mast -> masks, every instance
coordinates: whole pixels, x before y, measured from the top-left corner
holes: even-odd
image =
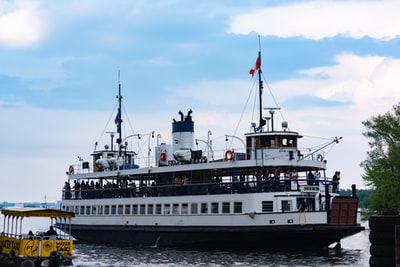
[[[119,84],[118,89],[118,94],[116,97],[118,100],[118,112],[115,121],[117,128],[118,137],[116,141],[119,146],[121,145],[122,139],[122,126],[121,128],[122,120],[122,116],[121,112],[122,100],[121,90],[120,75],[120,71],[118,71],[118,80]],[[121,154],[121,150],[119,148],[119,154]]]
[[[260,51],[258,53],[258,57],[257,61],[258,67],[258,72],[259,90],[259,131],[261,132],[263,131],[263,127],[266,123],[266,121],[267,120],[263,119],[262,112],[262,96],[263,86],[261,66],[261,48]]]

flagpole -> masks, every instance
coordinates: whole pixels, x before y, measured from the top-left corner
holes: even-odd
[[[118,100],[118,114],[117,116],[118,120],[117,131],[119,135],[119,138],[117,139],[117,143],[120,147],[122,139],[122,118],[121,110],[122,102],[121,88],[120,77],[120,71],[118,71],[118,80],[119,84],[118,89],[118,94],[116,97]],[[119,149],[119,153],[121,153],[121,149]],[[121,156],[120,154],[119,156]]]
[[[263,131],[263,127],[266,123],[266,121],[267,120],[263,119],[262,112],[262,99],[263,83],[262,79],[261,62],[261,47],[259,42],[258,62],[259,61],[258,75],[259,83],[259,131],[261,132]],[[260,35],[259,38],[260,40]]]

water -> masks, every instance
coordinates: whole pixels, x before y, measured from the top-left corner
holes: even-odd
[[[246,249],[235,251],[209,251],[181,250],[158,248],[136,248],[89,244],[76,242],[74,244],[74,256],[73,261],[75,266],[89,267],[90,266],[105,266],[109,267],[114,266],[162,267],[210,266],[214,267],[225,266],[300,266],[369,266],[369,229],[362,232],[342,240],[342,248],[337,250],[332,248],[328,249],[312,250],[298,251],[300,250],[246,250]],[[49,220],[37,219],[25,219],[24,224],[23,231],[28,231],[31,229],[42,231],[46,231],[49,225]],[[366,221],[362,225],[367,226]],[[0,226],[2,228],[2,220]]]

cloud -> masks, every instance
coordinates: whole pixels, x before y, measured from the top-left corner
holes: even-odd
[[[343,36],[356,39],[360,39],[367,36],[374,39],[385,40],[390,40],[396,38],[400,35],[400,20],[397,19],[400,12],[400,6],[397,0],[367,1],[330,1],[311,1],[265,8],[255,12],[243,14],[233,17],[230,23],[229,32],[236,34],[248,34],[252,32],[256,32],[265,36],[276,36],[284,38],[293,37],[302,37],[308,39],[317,40],[339,36]]]
[[[36,45],[42,41],[46,34],[46,24],[38,2],[34,1],[17,1],[13,2],[5,1],[0,2],[0,10],[3,10],[0,14],[0,45],[9,48],[16,49],[29,48]]]

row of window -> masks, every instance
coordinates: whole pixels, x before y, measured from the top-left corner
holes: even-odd
[[[63,209],[67,211],[73,212],[77,215],[154,215],[171,215],[202,214],[217,214],[221,213],[223,214],[242,213],[242,202],[206,202],[202,203],[183,203],[161,204],[142,204],[98,205],[64,206]]]

